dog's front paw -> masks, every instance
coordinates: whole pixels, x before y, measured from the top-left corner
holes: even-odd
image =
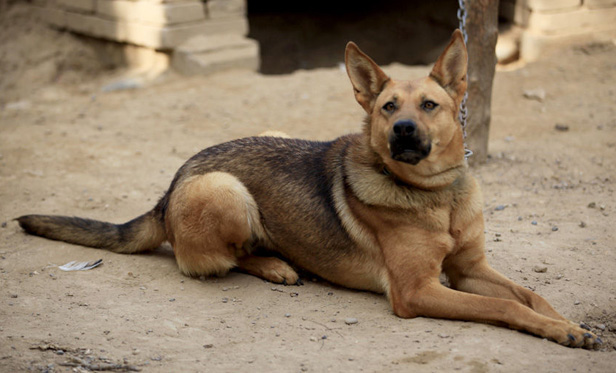
[[[559,328],[558,337],[554,338],[561,345],[569,347],[591,349],[598,349],[603,343],[601,339],[589,330],[583,328],[584,324],[579,326],[572,322],[563,322],[563,326]]]

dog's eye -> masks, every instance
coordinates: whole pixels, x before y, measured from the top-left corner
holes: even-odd
[[[395,111],[396,107],[394,103],[392,102],[387,102],[383,107],[384,110],[390,113],[394,111]]]
[[[432,101],[429,100],[425,100],[427,101],[422,102],[421,106],[423,110],[427,111],[431,111],[435,109],[438,105],[438,104]]]

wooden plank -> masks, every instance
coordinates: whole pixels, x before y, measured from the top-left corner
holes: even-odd
[[[483,163],[487,159],[489,128],[491,116],[491,103],[492,87],[497,60],[495,53],[495,49],[498,33],[498,0],[466,0],[468,41],[467,46],[469,54],[469,68],[468,107],[467,136],[466,140],[467,146],[475,153],[469,160],[470,164]]]

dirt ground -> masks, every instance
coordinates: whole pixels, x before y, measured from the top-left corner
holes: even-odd
[[[605,342],[601,351],[574,350],[513,330],[475,323],[419,318],[407,321],[394,316],[384,296],[341,288],[307,276],[303,287],[277,285],[237,272],[223,278],[194,279],[180,275],[168,246],[144,255],[123,255],[26,236],[12,219],[27,213],[67,214],[122,223],[150,209],[168,186],[176,169],[196,151],[217,143],[274,129],[304,138],[324,140],[358,130],[363,115],[344,72],[336,67],[275,76],[239,71],[188,79],[169,73],[135,90],[101,90],[128,72],[104,69],[83,40],[45,28],[20,9],[13,8],[0,24],[0,306],[0,371],[83,371],[63,364],[114,364],[150,372],[240,372],[245,371],[308,372],[427,372],[448,371],[477,372],[613,372],[616,365],[616,198],[616,48],[613,39],[578,42],[559,49],[537,63],[495,75],[489,161],[472,169],[484,189],[488,259],[497,270],[548,299],[565,317],[587,323]],[[399,79],[426,75],[428,67],[385,66],[386,72]],[[103,259],[104,265],[89,271],[63,272],[57,266],[70,262]],[[527,90],[543,90],[545,98],[524,97]],[[346,318],[356,318],[358,323],[346,324]]]

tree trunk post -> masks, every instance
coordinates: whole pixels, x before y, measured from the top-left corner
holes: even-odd
[[[469,82],[467,107],[468,111],[466,144],[468,148],[472,150],[474,154],[468,159],[471,164],[485,163],[488,153],[488,140],[491,115],[491,102],[492,88],[495,71],[496,61],[495,49],[498,33],[498,0],[466,0],[467,14],[467,20],[466,27],[468,35],[467,47],[469,56],[469,65],[468,76]]]

